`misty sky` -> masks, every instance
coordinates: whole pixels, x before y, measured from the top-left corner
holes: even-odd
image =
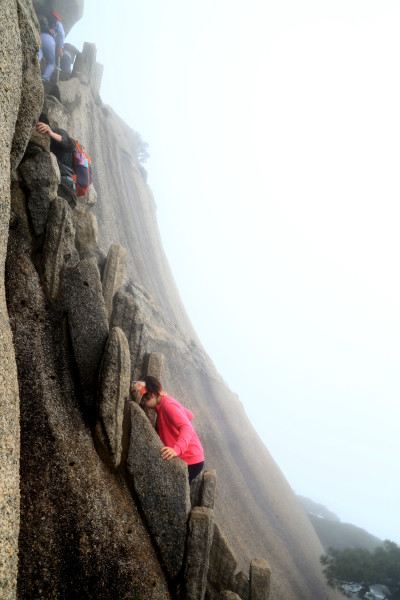
[[[399,265],[400,253],[400,3],[396,0],[139,0],[85,0],[85,17],[72,31],[69,40],[80,46],[85,40],[97,43],[99,61],[106,65],[101,96],[149,143],[151,158],[147,164],[150,184],[155,194],[162,237],[183,301],[202,342],[229,386],[239,395],[251,420],[295,491],[328,506],[344,520],[368,529],[371,533],[400,543],[399,423],[400,305]]]

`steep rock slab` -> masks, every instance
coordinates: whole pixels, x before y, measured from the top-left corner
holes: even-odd
[[[241,600],[240,596],[239,596],[235,593],[231,591],[223,591],[220,595],[220,600]]]
[[[34,155],[23,162],[19,170],[23,180],[30,193],[28,203],[33,227],[37,236],[43,233],[46,225],[50,204],[57,196],[57,192],[60,181],[60,173],[56,157],[51,153],[38,150]]]
[[[18,600],[47,600],[51,599],[124,600],[172,600],[150,539],[128,490],[103,464],[96,453],[90,431],[83,423],[79,407],[79,392],[75,387],[69,345],[62,316],[49,305],[44,296],[38,276],[30,257],[33,248],[21,238],[29,229],[23,224],[20,213],[11,232],[7,265],[7,293],[17,359],[21,398],[21,526]]]
[[[51,301],[55,301],[59,296],[62,269],[66,266],[75,266],[79,261],[79,256],[75,246],[75,228],[73,222],[72,211],[67,202],[62,198],[58,198],[52,202],[46,228],[46,235],[43,252],[44,272],[44,282],[47,294]]]
[[[109,250],[106,262],[102,279],[103,293],[107,312],[110,319],[113,307],[113,299],[115,294],[121,287],[126,277],[126,250],[121,246],[117,244],[112,244]]]
[[[110,333],[103,358],[100,376],[99,397],[99,415],[106,444],[111,455],[114,466],[117,467],[121,461],[124,411],[125,405],[129,399],[130,381],[130,374],[131,370],[129,348],[126,336],[120,328],[113,328]]]
[[[182,566],[186,539],[186,526],[188,514],[190,509],[188,475],[186,465],[179,458],[165,461],[161,458],[160,451],[162,444],[158,436],[141,408],[136,403],[130,402],[131,424],[130,444],[127,465],[128,474],[147,521],[147,525],[158,548],[166,569],[171,579],[176,578]]]
[[[235,577],[235,583],[233,588],[242,600],[249,600],[249,580],[247,576],[242,572],[237,573]]]
[[[73,211],[76,236],[75,243],[81,259],[93,257],[98,257],[98,231],[97,220],[94,214],[77,206]]]
[[[68,314],[68,320],[73,348],[84,396],[84,407],[89,410],[89,416],[93,416],[93,411],[95,407],[95,395],[97,387],[98,371],[103,354],[108,335],[108,320],[103,298],[99,271],[95,259],[84,259],[74,267],[68,267],[64,268],[63,287],[63,301]]]
[[[7,243],[10,202],[10,170],[17,167],[27,143],[32,125],[39,113],[43,95],[36,56],[38,45],[38,37],[29,1],[2,0],[0,15],[0,70],[2,82],[0,86],[0,358],[0,567],[0,587],[2,598],[9,600],[15,598],[18,556],[19,507],[19,439],[20,435],[18,385],[12,337],[9,326],[4,287],[4,267]]]
[[[17,76],[22,76],[20,98],[16,104],[18,112],[11,152],[11,164],[12,172],[16,169],[24,153],[33,127],[37,121],[43,104],[43,88],[37,55],[40,43],[39,26],[30,0],[17,0],[13,2],[5,1],[6,5],[5,9],[2,1],[1,14],[7,28],[10,24],[7,19],[7,5],[17,5],[19,33],[16,37],[16,44],[19,45],[19,38],[22,44],[16,51],[8,54],[8,59]],[[19,66],[19,59],[20,55],[22,59],[21,70]],[[5,78],[8,83],[15,78],[11,75],[11,79]]]
[[[271,578],[271,571],[266,561],[261,559],[255,559],[251,562],[250,569],[250,600],[268,600],[270,596]]]
[[[216,493],[217,478],[216,469],[209,469],[204,471],[203,476],[202,485],[201,504],[199,505],[209,508],[214,509]]]
[[[164,355],[159,352],[153,352],[146,355],[145,360],[145,370],[147,375],[150,375],[156,378],[160,381],[162,380],[162,376],[164,365]]]
[[[209,560],[208,583],[211,589],[220,592],[224,590],[231,590],[235,589],[235,573],[237,570],[237,562],[232,550],[229,545],[219,526],[215,523],[212,543]]]
[[[204,507],[195,507],[191,512],[189,522],[185,571],[185,576],[186,600],[204,600],[206,592],[210,553],[213,535],[214,524],[213,511]]]

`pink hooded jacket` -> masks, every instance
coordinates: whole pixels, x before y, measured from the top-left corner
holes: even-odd
[[[204,451],[198,436],[191,422],[193,418],[193,413],[182,405],[174,398],[166,394],[162,394],[160,402],[156,407],[157,415],[157,431],[162,441],[165,445],[174,449],[178,456],[189,465],[196,464],[204,461]]]

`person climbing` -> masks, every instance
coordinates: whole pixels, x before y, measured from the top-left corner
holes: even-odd
[[[177,456],[188,465],[189,484],[201,472],[204,466],[204,451],[199,438],[191,422],[193,418],[193,413],[164,391],[159,380],[151,376],[146,376],[143,381],[138,381],[133,384],[133,391],[137,391],[141,397],[141,404],[156,411],[157,415],[156,429],[161,440],[164,445],[161,449],[161,457],[165,460],[170,460]]]
[[[56,156],[60,170],[61,179],[61,183],[59,187],[60,195],[66,199],[73,207],[76,203],[76,177],[74,169],[74,155],[76,143],[65,130],[57,128],[52,129],[49,124],[48,116],[42,113],[36,126],[36,130],[40,133],[50,137],[50,151]]]
[[[43,135],[47,135],[51,138],[50,151],[56,156],[60,170],[61,182],[59,189],[60,195],[66,199],[72,206],[76,205],[77,197],[81,197],[86,195],[92,182],[92,162],[90,157],[86,152],[82,145],[76,140],[72,139],[66,131],[58,128],[52,129],[49,124],[49,121],[46,115],[42,113],[36,126],[36,130]]]
[[[50,26],[50,30],[54,32],[54,34],[56,45],[56,55],[59,62],[63,54],[64,45],[65,37],[65,33],[64,28],[62,22],[62,18],[59,12],[53,11],[51,14],[50,23],[49,21]]]
[[[39,17],[41,46],[39,50],[39,61],[42,66],[42,80],[47,82],[51,80],[56,64],[56,40],[50,29],[49,22],[45,16],[42,15]]]

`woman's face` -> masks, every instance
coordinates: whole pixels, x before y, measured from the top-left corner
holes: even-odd
[[[158,402],[158,399],[156,395],[155,394],[151,394],[144,402],[144,403],[147,408],[153,408],[153,409],[157,406]]]

